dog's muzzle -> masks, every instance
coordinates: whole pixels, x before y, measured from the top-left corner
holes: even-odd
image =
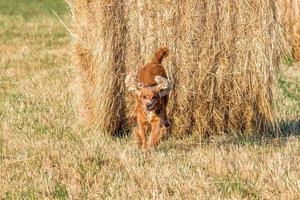
[[[154,105],[150,103],[146,104],[146,107],[147,111],[152,111],[154,107]]]

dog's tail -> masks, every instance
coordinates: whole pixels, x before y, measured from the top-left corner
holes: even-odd
[[[169,51],[167,47],[162,47],[158,49],[157,50],[155,53],[155,55],[153,59],[152,58],[152,63],[155,64],[161,64],[162,60],[169,55]]]

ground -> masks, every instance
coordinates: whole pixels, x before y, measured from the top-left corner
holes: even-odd
[[[76,126],[75,113],[72,106],[72,95],[69,89],[74,76],[74,71],[71,62],[71,50],[69,33],[53,12],[53,9],[66,24],[71,25],[67,7],[62,0],[30,0],[24,1],[14,0],[0,2],[0,162],[0,199],[7,199],[126,199],[253,199],[300,199],[300,68],[289,56],[282,60],[283,64],[277,74],[276,108],[281,120],[280,125],[282,132],[281,137],[235,136],[220,136],[208,139],[202,139],[192,135],[182,139],[169,138],[162,143],[156,151],[146,154],[139,150],[132,137],[117,138],[102,136],[98,131],[85,131]]]

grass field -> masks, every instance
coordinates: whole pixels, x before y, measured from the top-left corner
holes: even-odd
[[[144,199],[300,199],[300,67],[293,63],[291,59],[285,59],[281,68],[277,75],[277,87],[276,94],[277,110],[281,120],[282,135],[278,137],[240,136],[221,136],[203,139],[192,136],[181,139],[169,138],[162,143],[156,151],[145,154],[139,150],[132,137],[117,138],[107,137],[96,131],[86,131],[76,126],[75,113],[72,107],[72,96],[70,88],[74,73],[71,63],[71,52],[70,39],[67,31],[54,15],[52,9],[58,13],[66,24],[70,24],[67,7],[62,0],[1,0],[0,5],[0,166],[0,198],[9,199]]]

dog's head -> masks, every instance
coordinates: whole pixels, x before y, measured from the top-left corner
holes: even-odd
[[[165,78],[161,76],[156,76],[154,81],[158,84],[154,86],[144,86],[143,84],[137,83],[136,84],[135,74],[128,74],[125,81],[127,87],[130,92],[134,92],[137,96],[143,107],[146,111],[150,111],[158,109],[160,107],[162,98],[170,93],[173,87],[172,83],[166,78]]]
[[[136,93],[138,96],[138,98],[142,105],[144,110],[149,111],[156,110],[160,108],[161,103],[161,99],[159,93],[159,91],[154,87],[142,87],[136,91]]]

